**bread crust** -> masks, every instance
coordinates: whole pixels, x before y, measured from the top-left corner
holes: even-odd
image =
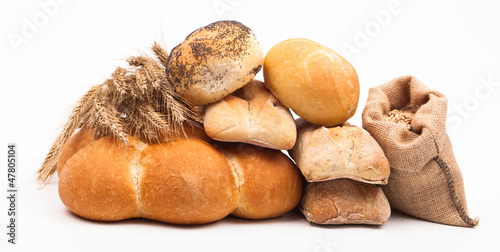
[[[64,145],[59,156],[57,166],[57,173],[59,177],[62,169],[70,157],[71,158],[78,151],[86,146],[93,141],[96,140],[92,131],[84,127],[74,134]]]
[[[88,144],[69,158],[64,167],[59,174],[59,194],[62,201],[66,207],[74,213],[82,217],[89,219],[103,221],[113,221],[131,218],[140,217],[136,189],[131,172],[130,164],[134,159],[136,149],[133,144],[128,145],[122,144],[109,137],[104,137]]]
[[[290,108],[299,116],[316,125],[329,127],[339,125],[346,121],[355,114],[357,108],[359,96],[359,83],[356,71],[350,63],[332,50],[311,40],[297,38],[283,41],[272,47],[266,55],[264,65],[264,77],[266,86],[286,107]]]
[[[141,217],[176,224],[201,224],[216,221],[233,212],[237,205],[239,196],[235,177],[225,156],[204,141],[197,139],[178,139],[156,145],[148,145],[129,136],[129,144],[124,144],[110,137],[105,137],[89,143],[71,156],[66,162],[59,175],[59,194],[62,201],[72,212],[84,218],[101,221],[114,221]],[[74,136],[74,140],[65,147],[68,153],[80,146],[77,140],[84,137],[83,132]]]
[[[390,165],[382,149],[365,129],[347,124],[340,126],[327,128],[325,127],[319,127],[309,123],[302,119],[298,119],[296,122],[298,129],[297,143],[289,153],[296,163],[307,181],[312,182],[323,181],[340,178],[348,178],[371,184],[387,184],[388,178],[390,174]]]
[[[160,145],[149,145],[141,154],[142,177],[140,181],[140,197],[142,212],[142,217],[174,224],[201,224],[216,221],[223,218],[233,212],[237,205],[239,197],[237,185],[229,163],[223,155],[204,141],[194,139],[192,140],[177,140]]]
[[[307,188],[301,201],[301,211],[309,222],[319,224],[364,224],[377,225],[384,224],[389,218],[391,213],[391,209],[388,201],[380,187],[359,182],[348,179],[336,179],[327,181],[308,184]]]
[[[262,67],[264,59],[264,53],[253,32],[247,27],[237,21],[219,21],[198,29],[193,32],[180,44],[173,49],[167,60],[166,73],[169,82],[174,85],[177,92],[194,105],[205,105],[219,100],[233,92],[250,81]]]
[[[252,80],[242,88],[218,102],[205,106],[203,116],[205,131],[210,138],[221,141],[230,142],[243,142],[273,149],[286,150],[290,149],[294,146],[296,139],[296,129],[294,120],[292,115],[288,108],[284,107],[265,87],[263,82],[256,80]]]
[[[173,141],[179,139],[197,139],[202,140],[206,142],[210,142],[212,140],[207,135],[205,132],[203,125],[190,125],[186,123],[184,123],[182,127],[183,127],[183,133],[176,134],[172,134],[174,133],[164,135],[162,141],[159,142],[164,142]]]
[[[298,170],[290,159],[280,151],[260,147],[242,143],[219,143],[215,147],[223,152],[230,162],[238,178],[240,197],[238,205],[232,214],[235,216],[248,219],[263,219],[279,217],[293,209],[299,203],[302,192],[302,178]]]

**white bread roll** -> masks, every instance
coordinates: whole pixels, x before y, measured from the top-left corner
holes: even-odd
[[[278,100],[266,89],[263,82],[254,79],[240,89],[220,101],[208,105],[204,107],[203,120],[205,131],[210,138],[221,141],[230,142],[242,142],[279,150],[286,150],[290,149],[294,146],[296,138],[296,126],[292,115],[289,109],[280,104]]]
[[[169,82],[175,86],[177,92],[194,105],[205,105],[219,100],[233,92],[247,83],[254,77],[261,68],[264,60],[264,53],[256,38],[255,34],[247,27],[237,21],[219,21],[198,29],[193,32],[180,44],[173,49],[167,60],[166,71]]]
[[[339,125],[346,121],[355,114],[357,108],[359,96],[359,81],[355,70],[350,63],[332,50],[311,40],[303,39],[290,39],[281,42],[270,49],[265,58],[264,67],[264,77],[266,86],[278,99],[282,104],[291,109],[299,116],[316,125],[329,127]]]
[[[301,211],[309,222],[319,224],[366,224],[377,225],[384,224],[389,218],[391,213],[391,209],[388,201],[380,187],[359,182],[348,179],[337,179],[323,182],[312,183],[308,185],[301,201]]]
[[[304,176],[309,182],[313,182],[329,180],[340,178],[348,178],[359,181],[372,184],[387,184],[388,179],[390,172],[390,165],[382,149],[366,130],[346,123],[341,126],[327,128],[314,125],[302,119],[298,119],[296,122],[298,129],[297,143],[289,152]]]

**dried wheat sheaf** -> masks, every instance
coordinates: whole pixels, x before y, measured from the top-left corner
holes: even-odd
[[[196,108],[176,93],[173,87],[166,79],[165,68],[168,54],[156,41],[152,47],[155,58],[144,55],[126,59],[129,65],[127,69],[119,67],[112,73],[112,78],[105,80],[102,84],[94,86],[78,101],[59,135],[50,150],[37,174],[36,180],[43,185],[56,173],[58,158],[63,146],[78,128],[88,128],[92,130],[95,138],[111,135],[122,142],[127,143],[127,135],[131,135],[147,143],[159,143],[165,135],[176,135],[184,133],[182,125],[187,124],[194,126],[199,126],[199,117]]]

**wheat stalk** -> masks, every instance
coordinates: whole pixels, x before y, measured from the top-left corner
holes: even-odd
[[[125,126],[120,119],[120,114],[117,109],[108,102],[99,99],[95,99],[94,102],[95,113],[94,116],[94,123],[92,129],[97,137],[103,137],[101,136],[111,135],[117,137],[120,141],[124,143],[128,143],[127,135],[126,131]]]
[[[57,138],[50,149],[41,167],[37,172],[36,180],[45,184],[50,178],[57,170],[57,164],[58,158],[63,146],[72,135],[81,123],[80,121],[84,111],[87,111],[91,105],[94,99],[96,92],[100,89],[99,85],[92,87],[77,103],[72,111],[70,116],[64,126],[62,131]]]
[[[144,55],[130,57],[126,60],[129,65],[128,69],[119,67],[112,73],[110,79],[105,80],[103,84],[93,86],[77,103],[58,137],[54,143],[37,173],[36,180],[43,185],[52,177],[57,170],[57,162],[61,151],[64,145],[78,128],[88,127],[93,130],[95,139],[108,135],[116,138],[123,143],[127,143],[127,135],[131,135],[147,143],[159,143],[165,135],[186,135],[183,128],[184,123],[193,126],[200,126],[200,118],[196,108],[177,93],[171,84],[167,81],[165,70],[168,54],[158,43],[154,42],[152,48],[155,58]]]

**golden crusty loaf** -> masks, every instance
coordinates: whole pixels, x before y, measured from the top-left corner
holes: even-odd
[[[297,38],[283,41],[272,47],[266,55],[264,65],[264,77],[266,86],[286,107],[290,108],[299,116],[316,125],[329,127],[341,124],[354,115],[357,108],[359,96],[359,83],[356,71],[350,63],[332,50],[320,44],[310,40]]]
[[[82,129],[65,144],[58,164],[59,192],[62,202],[74,213],[88,219],[104,221],[113,221],[131,218],[144,218],[178,224],[200,224],[216,221],[232,213],[243,218],[258,219],[277,217],[294,208],[300,200],[302,186],[300,173],[289,158],[280,151],[244,144],[218,143],[224,154],[207,143],[194,137],[206,138],[201,134],[197,134],[201,129],[185,130],[191,139],[176,138],[162,144],[148,145],[130,136],[128,145],[110,137],[105,137],[92,141],[92,132]]]
[[[235,177],[225,156],[204,141],[196,139],[180,139],[156,145],[148,145],[129,137],[129,145],[122,144],[109,137],[105,137],[90,143],[72,156],[61,169],[59,175],[59,192],[61,200],[72,212],[83,217],[94,220],[111,221],[140,217],[177,224],[198,224],[216,221],[233,212],[238,203],[238,191]]]
[[[174,85],[177,92],[194,105],[205,105],[219,100],[233,92],[247,83],[254,77],[261,68],[264,60],[264,53],[256,38],[255,34],[247,27],[237,21],[219,21],[198,29],[193,32],[180,44],[174,48],[168,58],[166,72],[169,82]]]
[[[372,184],[387,184],[388,179],[390,172],[390,165],[382,149],[366,130],[346,123],[341,126],[327,128],[314,125],[302,119],[298,119],[296,122],[298,129],[297,143],[291,151],[290,149],[290,154],[305,177],[309,182],[313,182],[329,180],[339,178],[348,178]]]
[[[205,131],[210,138],[221,141],[230,142],[243,142],[274,149],[285,150],[291,149],[294,146],[296,138],[296,129],[293,117],[289,109],[281,105],[277,99],[266,89],[263,82],[254,79],[234,93],[215,103],[210,104],[204,107],[204,112],[203,119]]]
[[[286,155],[279,151],[242,143],[219,143],[215,147],[223,152],[230,162],[236,174],[239,187],[240,199],[236,209],[231,215],[249,219],[262,219],[278,217],[286,213],[296,207],[300,200],[302,192],[302,179],[300,173],[293,163]]]
[[[309,222],[320,224],[370,224],[375,225],[384,224],[391,214],[391,209],[388,201],[380,187],[355,181],[348,179],[338,179],[328,181],[312,183],[308,184],[301,201],[301,211]]]

